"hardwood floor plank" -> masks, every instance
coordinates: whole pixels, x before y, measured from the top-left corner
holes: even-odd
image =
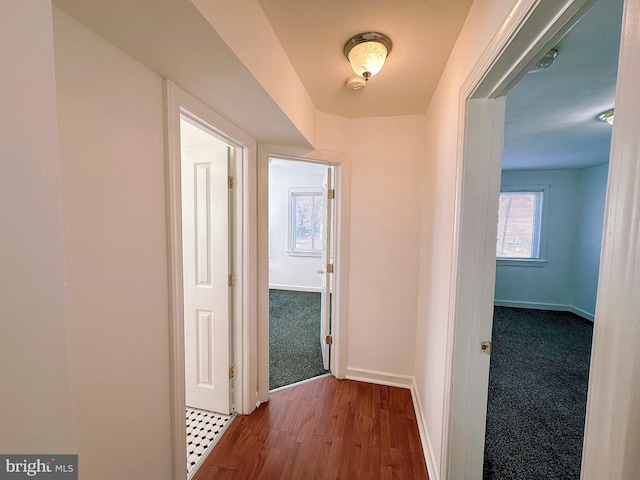
[[[263,404],[252,415],[236,417],[196,475],[193,480],[227,479],[304,480],[310,479],[327,480],[341,479],[356,480],[400,479],[428,480],[410,393],[405,389],[324,377],[271,394],[269,404]]]

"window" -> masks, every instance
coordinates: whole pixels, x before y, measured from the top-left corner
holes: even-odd
[[[289,253],[295,255],[322,256],[323,246],[324,208],[322,189],[314,188],[308,188],[306,189],[290,189],[289,194]]]
[[[542,212],[544,189],[525,191],[504,191],[500,192],[496,256],[498,260],[509,259],[536,260],[540,259],[540,245]]]

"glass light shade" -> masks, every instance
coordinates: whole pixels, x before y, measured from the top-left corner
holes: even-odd
[[[599,119],[604,122],[608,123],[609,125],[613,125],[614,121],[614,109],[611,109],[604,112],[598,116]]]
[[[348,55],[349,61],[354,72],[358,75],[366,79],[377,74],[382,68],[385,62],[388,52],[386,47],[381,43],[374,41],[370,41],[357,44],[350,51]]]

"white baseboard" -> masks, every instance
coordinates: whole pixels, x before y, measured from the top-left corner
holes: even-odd
[[[569,305],[562,304],[558,304],[535,302],[528,302],[505,300],[495,300],[494,303],[497,306],[513,307],[517,308],[538,309],[542,310],[563,311],[569,311]]]
[[[557,311],[567,311],[592,321],[594,321],[594,314],[590,313],[571,305],[563,304],[555,304],[535,302],[527,302],[504,300],[494,300],[494,305],[499,306],[519,308],[535,309]]]
[[[433,447],[426,425],[424,418],[421,400],[417,386],[414,378],[411,389],[412,398],[421,441],[424,455],[426,461],[429,478],[431,480],[440,480],[440,474]]]
[[[346,378],[352,380],[404,388],[411,389],[413,384],[413,377],[408,375],[393,374],[357,368],[347,367]]]
[[[314,292],[321,292],[323,288],[319,287],[299,286],[290,285],[270,284],[268,289],[283,290],[293,291]]]

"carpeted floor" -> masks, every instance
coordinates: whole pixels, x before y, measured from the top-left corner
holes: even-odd
[[[320,344],[320,316],[321,306],[320,293],[277,290],[269,290],[269,321],[270,389],[276,388],[318,376],[327,373],[323,367],[322,354]]]
[[[495,307],[489,385],[489,396],[483,479],[554,480],[576,480],[580,479],[581,459],[593,324],[571,313],[501,307]]]

